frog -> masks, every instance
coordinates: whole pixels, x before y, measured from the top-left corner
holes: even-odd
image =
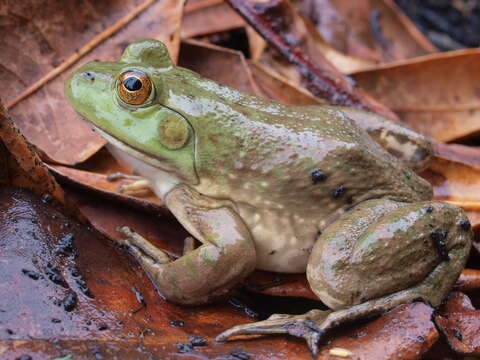
[[[428,165],[433,153],[431,141],[402,125],[362,109],[330,105],[294,105],[281,103],[256,94],[243,93],[174,64],[165,45],[155,39],[139,39],[126,47],[119,61],[92,61],[75,70],[65,82],[65,93],[71,106],[108,142],[108,148],[119,162],[127,165],[144,178],[149,186],[191,236],[182,255],[175,257],[151,243],[131,228],[121,227],[121,243],[138,262],[167,301],[186,306],[206,304],[224,298],[256,269],[280,273],[305,273],[311,290],[328,309],[313,309],[304,314],[275,314],[264,320],[238,325],[221,333],[215,340],[226,341],[241,335],[288,334],[303,338],[313,354],[317,354],[319,341],[326,332],[347,322],[379,315],[401,304],[420,300],[437,307],[450,291],[465,265],[472,243],[471,225],[463,209],[449,203],[432,200],[432,186],[416,173]]]

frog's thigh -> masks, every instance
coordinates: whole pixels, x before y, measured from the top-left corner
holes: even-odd
[[[210,199],[183,185],[179,185],[169,192],[164,200],[168,207],[185,228],[197,239],[203,243],[200,247],[189,251],[183,256],[173,261],[166,263],[155,255],[158,252],[151,248],[154,246],[132,238],[128,241],[145,254],[139,252],[135,255],[159,290],[168,300],[182,304],[202,304],[225,294],[236,284],[253,271],[256,263],[255,248],[249,231],[238,214],[226,204],[216,200]]]
[[[382,310],[416,298],[422,298],[437,306],[453,285],[464,266],[471,244],[472,235],[467,218],[461,208],[446,203],[436,202],[426,202],[407,204],[384,200],[372,200],[359,205],[328,227],[320,237],[313,249],[307,268],[307,276],[312,289],[326,305],[333,309],[340,309],[382,298],[387,299],[389,295],[396,293],[402,295],[381,303]]]
[[[349,117],[356,122],[357,125],[367,131],[371,138],[391,154],[398,158],[408,166],[417,171],[424,169],[428,164],[433,154],[433,149],[429,140],[425,137],[399,124],[393,122],[376,114],[353,108],[346,107],[339,108]]]

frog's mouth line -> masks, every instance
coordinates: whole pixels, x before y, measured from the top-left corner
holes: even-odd
[[[90,127],[101,136],[110,143],[116,147],[132,156],[153,166],[154,167],[169,173],[175,173],[174,168],[169,168],[162,160],[166,161],[166,160],[154,157],[138,149],[133,148],[112,135],[109,134],[103,130],[94,125],[89,123]]]

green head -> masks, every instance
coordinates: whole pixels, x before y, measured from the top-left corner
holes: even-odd
[[[93,61],[83,66],[71,75],[65,84],[65,93],[74,109],[93,125],[102,135],[122,149],[152,165],[174,173],[185,180],[192,183],[198,182],[194,164],[195,148],[194,130],[185,117],[163,105],[168,94],[162,74],[175,70],[165,45],[158,41],[149,39],[141,39],[129,45],[118,62],[105,62]]]

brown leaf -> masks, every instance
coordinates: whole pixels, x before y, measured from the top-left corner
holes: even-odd
[[[448,314],[448,318],[441,316],[437,316],[435,320],[439,328],[446,337],[451,348],[458,353],[468,355],[480,355],[480,335],[478,330],[480,329],[480,309],[472,312]]]
[[[182,42],[181,46],[178,65],[194,71],[205,77],[247,93],[254,94],[261,94],[261,92],[253,80],[251,72],[241,52],[228,49],[202,42],[191,40]]]
[[[386,64],[373,69],[354,74],[354,77],[366,91],[397,113],[405,124],[417,131],[440,141],[451,141],[476,135],[480,130],[479,100],[480,86],[476,75],[480,73],[480,49],[468,49],[459,51],[436,54],[398,63]]]
[[[472,312],[476,310],[473,306],[469,297],[461,292],[455,291],[451,292],[446,300],[441,306],[438,311],[442,316],[448,316],[453,313],[459,313]],[[465,275],[462,274],[461,277]]]
[[[261,90],[263,94],[270,98],[284,103],[298,105],[313,105],[326,104],[320,99],[316,98],[303,88],[297,86],[291,81],[281,76],[262,65],[257,63],[249,62],[250,68],[256,83]]]
[[[412,359],[419,359],[437,340],[439,335],[431,319],[433,309],[425,304],[417,302],[401,305],[385,315],[354,330],[345,331],[341,336],[336,337],[333,341],[323,348],[317,359],[337,360],[341,358],[332,354],[332,349],[343,349],[352,354],[345,359],[371,360]]]
[[[182,38],[188,39],[189,38],[223,32],[238,28],[244,27],[246,25],[243,19],[223,0],[188,0],[185,7],[181,30]]]
[[[174,59],[178,49],[178,33],[183,3],[182,0],[163,0],[159,1],[147,0],[143,2],[110,0],[109,4],[101,3],[86,5],[81,0],[76,4],[61,2],[53,6],[51,2],[16,2],[17,11],[9,10],[5,21],[10,27],[7,50],[0,53],[0,63],[9,70],[4,82],[12,95],[8,99],[12,117],[28,140],[40,148],[53,160],[60,163],[72,165],[87,159],[104,145],[104,141],[94,134],[90,130],[68,104],[63,94],[63,83],[73,67],[94,59],[111,60],[118,59],[124,47],[130,42],[140,37],[154,37],[167,43]],[[32,35],[32,29],[22,25],[22,19],[13,14],[20,13],[32,24],[36,24]],[[85,30],[82,36],[77,35]],[[50,35],[46,39],[43,34]]]
[[[402,12],[392,0],[350,1],[346,0],[308,0],[300,2],[302,11],[305,15],[310,17],[315,21],[318,31],[334,48],[346,54],[371,60],[385,62],[416,57],[437,51],[430,42]]]
[[[27,188],[39,195],[49,195],[54,200],[60,204],[66,205],[64,193],[58,184],[41,161],[32,147],[25,139],[8,115],[2,104],[0,104],[0,183],[18,187],[22,187]]]
[[[228,0],[231,5],[266,39],[283,55],[296,66],[299,72],[305,80],[309,91],[316,96],[324,98],[332,104],[354,106],[384,115],[388,118],[397,119],[395,115],[387,108],[370,97],[339,72],[323,56],[317,56],[314,63],[300,46],[302,32],[295,20],[295,10],[288,0],[245,1],[237,0]]]
[[[480,290],[480,270],[472,269],[464,269],[461,274],[455,285],[455,289],[465,292],[471,292]]]
[[[60,182],[66,185],[70,185],[99,197],[103,198],[108,201],[116,201],[147,212],[156,213],[171,214],[163,205],[160,199],[150,191],[144,190],[133,193],[124,194],[119,192],[119,186],[129,184],[134,180],[129,180],[125,179],[113,181],[109,180],[106,175],[93,172],[79,170],[58,165],[48,165],[49,169],[57,176]]]

